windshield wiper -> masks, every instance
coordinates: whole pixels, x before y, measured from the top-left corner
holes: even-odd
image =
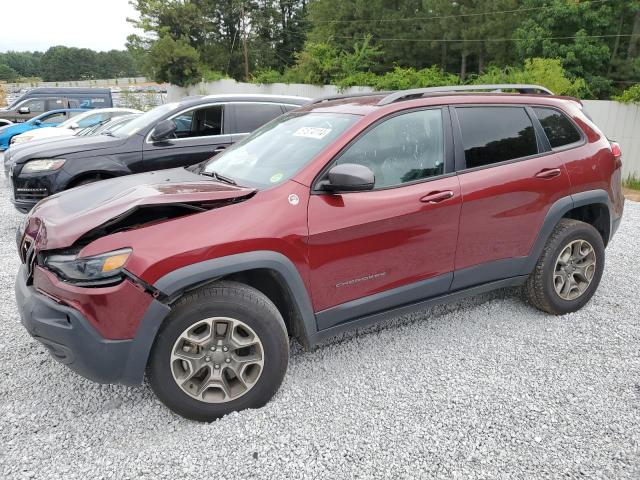
[[[202,171],[200,173],[201,175],[208,176],[222,182],[232,185],[237,185],[237,182],[230,178],[222,175],[216,172],[212,172]]]

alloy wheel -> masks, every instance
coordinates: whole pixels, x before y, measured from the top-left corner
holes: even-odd
[[[222,403],[237,399],[248,392],[257,382],[262,372],[264,363],[264,349],[258,335],[245,323],[237,319],[225,317],[215,317],[202,320],[185,329],[174,344],[170,358],[171,372],[176,383],[185,393],[197,400],[208,403]]]

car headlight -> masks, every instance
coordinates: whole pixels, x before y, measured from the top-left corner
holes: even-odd
[[[20,136],[15,136],[11,139],[10,143],[11,145],[23,143],[33,140],[33,136],[28,136],[18,135]]]
[[[64,254],[54,254],[50,255],[44,259],[44,266],[57,274],[64,279],[72,282],[97,285],[107,284],[120,279],[124,266],[132,252],[132,249],[123,249],[89,257],[78,257],[74,255]]]
[[[60,168],[64,165],[65,161],[64,159],[43,159],[41,160],[34,160],[27,162],[23,168],[22,167],[21,173],[33,173],[37,172],[58,170]]]

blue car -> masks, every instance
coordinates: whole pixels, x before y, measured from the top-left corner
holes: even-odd
[[[21,123],[11,124],[0,128],[0,151],[7,150],[13,137],[31,130],[44,127],[51,127],[56,126],[70,118],[88,109],[59,109],[49,111],[39,115],[25,122]]]

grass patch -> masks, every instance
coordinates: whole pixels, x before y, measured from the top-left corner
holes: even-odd
[[[639,178],[635,175],[633,175],[629,174],[627,178],[623,181],[623,186],[627,188],[640,191],[640,178]]]

